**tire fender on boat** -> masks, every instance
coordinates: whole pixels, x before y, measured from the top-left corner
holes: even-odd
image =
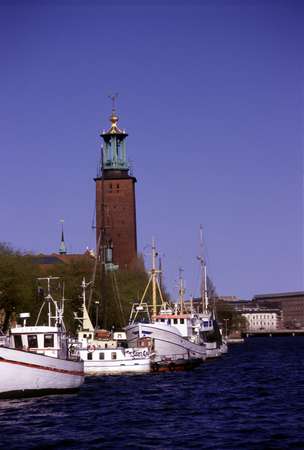
[[[169,371],[174,371],[175,369],[175,364],[174,363],[170,363],[168,366]]]
[[[91,344],[87,346],[87,350],[90,352],[92,352],[96,349],[95,345],[91,345]]]

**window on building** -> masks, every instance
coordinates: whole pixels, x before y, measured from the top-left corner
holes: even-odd
[[[173,319],[174,324],[177,324],[178,323],[178,319],[176,318]]]
[[[111,358],[112,360],[116,360],[117,359],[117,355],[116,352],[112,352],[111,354]]]
[[[102,352],[99,353],[99,358],[100,360],[104,360],[105,358],[105,354]]]
[[[93,353],[92,352],[88,352],[87,355],[87,360],[92,360],[93,358]]]
[[[37,335],[28,335],[28,347],[31,348],[38,348],[38,340]]]
[[[45,334],[44,337],[44,347],[54,347],[54,334]]]
[[[180,320],[180,324],[184,324],[184,319],[182,317]]]

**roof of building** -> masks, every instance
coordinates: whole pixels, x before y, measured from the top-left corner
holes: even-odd
[[[90,251],[87,251],[83,254],[58,254],[54,253],[50,255],[39,254],[37,255],[31,255],[31,259],[34,264],[41,265],[52,265],[65,264],[69,264],[73,262],[84,260],[94,260],[95,258]]]
[[[272,299],[276,299],[290,297],[295,297],[304,296],[304,291],[295,291],[293,292],[287,292],[275,293],[263,294],[255,295],[253,298],[253,300]]]

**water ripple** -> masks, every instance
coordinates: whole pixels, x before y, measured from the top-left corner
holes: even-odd
[[[0,446],[7,449],[105,449],[154,449],[259,450],[269,450],[302,449],[304,440],[303,421],[303,374],[304,338],[299,337],[283,338],[251,338],[243,345],[231,347],[230,352],[221,359],[204,364],[192,372],[126,376],[88,377],[85,384],[78,394],[70,395],[42,397],[32,399],[0,401],[0,423],[1,427]]]

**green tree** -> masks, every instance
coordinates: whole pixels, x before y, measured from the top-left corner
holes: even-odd
[[[38,269],[31,263],[29,259],[24,257],[20,252],[16,251],[7,244],[1,242],[0,247],[0,308],[3,312],[4,319],[3,328],[6,329],[10,319],[14,319],[14,316],[18,313],[26,311],[31,313],[31,317],[38,301],[36,293],[35,279],[39,273]]]

